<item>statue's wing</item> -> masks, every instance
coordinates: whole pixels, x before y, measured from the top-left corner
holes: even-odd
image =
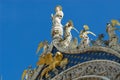
[[[44,46],[43,43],[44,42],[40,42],[37,49],[36,53],[38,53],[43,46]]]
[[[47,53],[45,56],[45,63],[46,65],[50,65],[53,61],[52,53]]]
[[[47,64],[45,65],[50,65],[53,61],[52,53],[48,53],[40,57],[39,61],[37,62],[37,66],[40,65]]]
[[[87,34],[93,34],[91,35],[96,36],[96,34],[94,34],[94,33],[90,31],[86,31]]]
[[[24,70],[22,74],[22,79],[20,80],[24,80],[24,78],[27,72],[27,70]]]
[[[43,58],[42,55],[39,59],[39,60],[36,65],[38,66],[44,64],[45,64],[44,56]]]
[[[117,20],[113,20],[115,19],[111,20],[112,25],[115,26],[117,25],[120,26],[120,22]]]

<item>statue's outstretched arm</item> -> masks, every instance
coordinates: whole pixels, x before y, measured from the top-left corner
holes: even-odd
[[[88,35],[89,34],[93,34],[91,35],[96,36],[96,34],[94,34],[94,33],[90,31],[86,31]]]

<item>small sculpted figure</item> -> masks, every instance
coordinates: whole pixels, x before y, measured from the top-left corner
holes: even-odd
[[[111,23],[107,23],[106,31],[108,34],[109,38],[108,42],[109,40],[109,42],[108,46],[117,50],[118,47],[118,51],[120,49],[118,36],[116,35],[116,31],[120,31],[120,29],[116,28],[116,26],[120,26],[120,22],[117,20],[111,20]]]
[[[93,34],[91,35],[96,36],[93,32],[89,31],[88,32],[89,28],[87,25],[82,26],[84,27],[84,29],[80,31],[80,35],[79,36],[82,40],[81,39],[80,47],[84,48],[89,46],[90,41],[88,35],[89,34]]]
[[[59,43],[62,44],[64,48],[67,48],[69,45],[71,41],[72,37],[71,30],[75,28],[74,27],[73,24],[71,20],[69,20],[66,24],[64,28],[64,39]]]
[[[116,20],[111,20],[111,23],[107,23],[106,31],[108,34],[110,42],[112,38],[112,37],[116,36],[115,30],[116,32],[116,30],[120,31],[120,29],[119,29],[114,26],[120,26],[120,22]]]
[[[107,23],[106,33],[107,31],[109,38],[110,42],[111,41],[113,36],[116,36],[115,30],[117,29],[113,26],[111,25],[113,24]]]

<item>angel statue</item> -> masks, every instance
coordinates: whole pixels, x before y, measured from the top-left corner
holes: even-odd
[[[69,45],[72,38],[71,30],[74,28],[73,23],[70,19],[66,24],[64,28],[64,40],[62,42],[64,45],[64,47],[70,46]]]
[[[118,26],[116,25],[120,26],[120,22],[119,22],[116,20],[111,20],[111,23],[107,23],[106,32],[107,32],[109,36],[109,39],[111,42],[112,38],[112,37],[116,36],[115,30],[116,30],[120,31],[120,29],[119,29],[114,26]]]
[[[48,43],[49,42],[45,40],[45,41],[39,43],[36,53],[38,54],[41,49],[43,48],[43,50],[42,55],[46,54],[49,47]]]
[[[120,26],[120,22],[117,20],[111,20],[111,23],[107,23],[106,33],[107,31],[109,38],[109,45],[108,43],[109,47],[116,49],[120,51],[120,48],[119,41],[118,37],[115,32],[116,30],[119,31],[120,31],[120,29],[119,29],[114,26]]]
[[[73,29],[74,30],[79,33],[75,27],[74,26],[72,20],[69,20],[66,24],[64,28],[64,36],[63,40],[60,41],[60,43],[64,48],[68,48],[69,44],[70,45],[72,38],[71,30]]]
[[[52,29],[51,34],[52,32],[52,36],[53,40],[55,38],[62,38],[63,34],[63,24],[62,26],[61,21],[64,15],[62,9],[62,8],[59,4],[57,7],[56,5],[55,12],[57,13],[53,14],[55,15],[51,14],[52,20]]]
[[[80,31],[80,33],[79,37],[82,39],[79,47],[85,48],[89,46],[90,41],[88,35],[89,34],[93,34],[91,35],[96,36],[93,32],[89,31],[88,32],[89,28],[88,25],[84,25],[83,27],[84,29]]]

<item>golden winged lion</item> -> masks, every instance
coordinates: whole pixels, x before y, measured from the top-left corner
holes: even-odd
[[[52,53],[48,53],[45,55],[40,57],[39,61],[37,63],[38,66],[44,64],[48,66],[44,69],[43,68],[43,72],[42,70],[40,77],[41,75],[41,80],[44,75],[46,78],[49,76],[48,72],[54,69],[56,69],[57,66],[60,66],[62,69],[66,64],[67,66],[68,60],[69,59],[65,58],[63,60],[63,54],[60,52],[56,52],[55,56],[53,58]]]

